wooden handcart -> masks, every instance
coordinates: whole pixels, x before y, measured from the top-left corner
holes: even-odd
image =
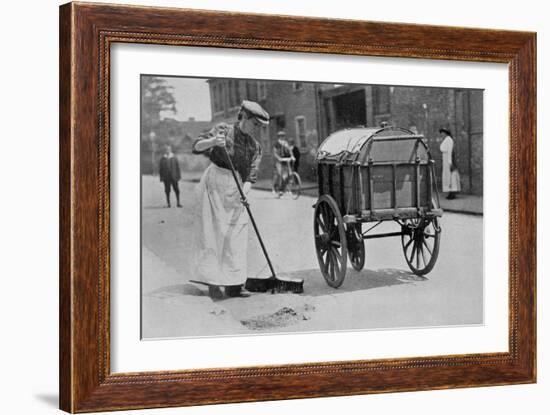
[[[400,237],[403,251],[407,264],[415,275],[424,275],[431,271],[436,263],[439,250],[441,230],[438,219],[442,216],[434,171],[434,163],[424,137],[402,128],[393,127],[377,128],[361,128],[345,129],[331,134],[319,147],[316,158],[317,164],[319,197],[314,206],[314,238],[320,270],[329,286],[336,288],[341,287],[346,274],[348,257],[354,269],[361,270],[365,263],[365,240],[386,237]],[[385,220],[395,222],[399,227],[398,231],[386,233],[370,233]],[[373,223],[368,229],[363,230],[364,223]]]

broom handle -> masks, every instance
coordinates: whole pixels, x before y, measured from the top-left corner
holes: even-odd
[[[277,276],[276,275],[274,269],[264,244],[257,226],[251,211],[247,200],[243,190],[236,174],[236,171],[226,147],[224,145],[223,147],[226,155],[229,162],[229,164],[234,180],[236,184],[241,197],[242,202],[246,209],[250,218],[254,229],[261,246],[263,252],[273,277]]]

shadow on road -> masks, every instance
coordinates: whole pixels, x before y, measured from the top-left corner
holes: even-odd
[[[362,270],[358,272],[352,269],[348,269],[343,284],[338,288],[332,288],[326,282],[318,269],[312,269],[310,270],[302,270],[284,274],[284,276],[295,278],[299,278],[304,280],[304,295],[315,296],[330,295],[334,295],[357,291],[367,290],[398,285],[416,283],[427,281],[427,278],[418,276],[408,271],[396,269]]]
[[[184,295],[199,296],[203,296],[207,295],[206,291],[202,290],[195,285],[188,283],[184,284],[180,284],[161,287],[155,290],[146,293],[146,295],[154,297],[161,298],[171,297]]]
[[[312,296],[335,295],[357,291],[361,291],[404,284],[421,283],[428,280],[427,278],[418,276],[408,271],[397,269],[388,268],[384,269],[355,271],[350,268],[342,285],[338,288],[332,288],[326,282],[318,269],[311,269],[279,274],[282,276],[292,278],[299,278],[304,280],[304,292],[302,295]],[[207,295],[205,290],[200,288],[193,284],[178,284],[159,288],[149,292],[145,295],[160,298],[172,297],[184,295],[201,296]]]
[[[396,269],[362,270],[360,272],[349,269],[342,285],[338,288],[332,288],[325,281],[318,269],[311,269],[279,274],[286,277],[304,279],[304,293],[301,295],[310,296],[316,296],[335,295],[358,291],[368,290],[405,284],[428,282],[427,278],[418,276],[408,271]],[[207,295],[206,290],[200,288],[193,284],[187,283],[162,287],[145,294],[148,296],[163,298],[186,295],[195,296],[203,296]]]

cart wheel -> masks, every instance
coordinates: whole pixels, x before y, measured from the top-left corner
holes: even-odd
[[[287,186],[287,188],[290,195],[291,195],[292,199],[296,199],[300,196],[301,192],[301,180],[298,174],[294,172],[288,177]]]
[[[414,274],[419,275],[424,275],[430,272],[433,268],[437,260],[439,249],[441,229],[436,218],[430,219],[413,219],[405,221],[402,227],[402,244],[405,257],[409,267]]]
[[[343,282],[345,276],[347,264],[347,247],[346,234],[343,220],[338,207],[334,199],[328,195],[322,195],[316,204],[314,218],[314,229],[315,245],[319,264],[322,274],[328,285],[334,288],[340,287]]]
[[[352,266],[355,270],[359,271],[363,269],[365,262],[365,247],[361,229],[361,223],[356,223],[358,224],[348,225],[346,235],[347,233],[347,239],[348,255]]]

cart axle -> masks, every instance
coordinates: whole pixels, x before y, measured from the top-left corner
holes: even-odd
[[[401,236],[403,235],[403,232],[392,232],[388,233],[384,233],[371,235],[363,235],[363,239],[373,239],[386,237]]]

